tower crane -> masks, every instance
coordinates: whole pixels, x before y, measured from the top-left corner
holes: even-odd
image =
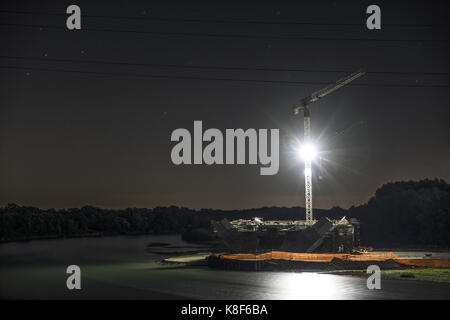
[[[365,68],[361,68],[356,71],[319,90],[304,98],[292,108],[295,116],[303,110],[304,124],[304,148],[310,149],[305,151],[305,155],[304,159],[305,163],[305,199],[306,221],[310,223],[313,221],[312,204],[312,174],[311,165],[312,157],[311,159],[312,146],[310,142],[310,105],[327,95],[342,87],[360,77],[366,73]]]

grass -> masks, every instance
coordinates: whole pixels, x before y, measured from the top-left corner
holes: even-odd
[[[402,279],[419,280],[426,281],[443,282],[450,283],[450,268],[425,268],[423,269],[416,269],[394,270],[382,270],[381,274],[383,279]]]
[[[418,269],[414,268],[414,269],[388,270],[381,270],[381,275],[382,279],[408,280],[427,281],[437,282],[450,283],[450,268],[424,268]],[[343,271],[331,272],[332,274],[343,275],[361,276],[366,277],[368,276],[366,270],[349,270],[347,271]]]

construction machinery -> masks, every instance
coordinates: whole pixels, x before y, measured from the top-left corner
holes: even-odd
[[[345,77],[340,79],[324,88],[321,89],[306,97],[293,107],[293,111],[294,115],[299,114],[301,110],[303,110],[304,122],[304,146],[305,154],[304,158],[305,164],[305,199],[306,221],[310,223],[313,223],[312,200],[312,171],[311,167],[313,147],[310,140],[310,105],[329,94],[351,82],[365,74],[366,72],[365,68],[361,68]]]

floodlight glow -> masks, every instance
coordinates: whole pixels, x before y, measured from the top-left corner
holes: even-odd
[[[302,158],[306,160],[312,160],[316,157],[317,153],[317,151],[316,147],[312,144],[309,143],[304,145],[300,148],[299,153]]]

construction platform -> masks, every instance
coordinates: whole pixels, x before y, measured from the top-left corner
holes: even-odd
[[[359,222],[355,219],[347,219],[344,217],[338,220],[334,220],[324,217],[318,220],[309,221],[301,220],[270,220],[264,221],[259,218],[247,220],[242,219],[230,221],[225,219],[211,222],[214,230],[230,252],[250,252],[255,253],[273,251],[300,252],[312,253],[314,252],[351,253],[359,244],[360,233]]]

